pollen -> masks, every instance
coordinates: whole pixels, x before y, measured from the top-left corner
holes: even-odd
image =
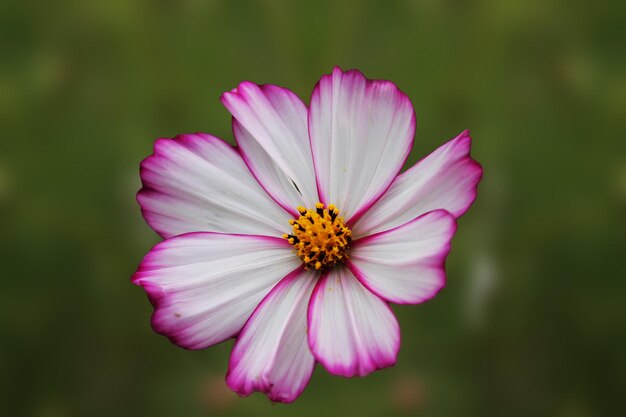
[[[330,267],[347,260],[351,241],[351,231],[345,226],[343,217],[339,217],[339,211],[332,203],[327,207],[321,203],[317,203],[314,209],[310,209],[300,206],[296,208],[300,215],[298,219],[289,222],[293,229],[292,234],[284,234],[283,238],[287,239],[289,243],[293,245],[298,255],[302,260],[306,269],[319,269]]]

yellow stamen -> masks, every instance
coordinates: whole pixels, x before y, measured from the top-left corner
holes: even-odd
[[[345,226],[343,218],[338,216],[339,212],[335,206],[331,204],[326,209],[324,203],[317,203],[314,209],[307,209],[301,206],[296,208],[300,215],[298,219],[288,221],[293,228],[293,233],[282,235],[294,247],[298,255],[302,260],[306,269],[314,269],[319,270],[323,268],[330,267],[347,259],[351,241],[351,231]]]

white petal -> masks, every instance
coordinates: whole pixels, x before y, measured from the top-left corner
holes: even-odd
[[[224,141],[206,134],[179,135],[174,139],[160,139],[155,142],[154,153],[141,163],[141,175],[143,186],[137,196],[145,218],[152,228],[165,238],[189,232],[203,231],[281,236],[289,227],[288,222],[292,216],[275,203],[257,182],[236,150]]]
[[[227,384],[240,395],[246,396],[255,391],[265,392],[272,401],[291,402],[299,396],[307,385],[313,371],[315,361],[307,343],[307,306],[318,275],[315,271],[305,271],[300,269],[285,277],[265,298],[255,311],[242,330],[232,351],[227,378]]]
[[[372,293],[360,283],[347,268],[336,268],[330,270],[319,282],[314,290],[308,312],[309,332],[309,343],[315,358],[334,374],[348,377],[353,376],[363,376],[375,370],[390,366],[395,363],[400,344],[400,336],[398,323],[388,304]]]
[[[465,213],[476,197],[477,186],[482,176],[482,167],[470,157],[471,138],[468,131],[464,131],[459,136],[443,145],[402,174],[398,176],[386,192],[352,227],[353,236],[356,238],[390,229],[403,224],[429,211],[443,209],[458,217]]]
[[[357,70],[345,72],[336,67],[332,74],[322,77],[312,95],[309,116],[309,132],[320,197],[323,203],[336,205],[348,221],[353,221],[372,205],[389,186],[401,168],[411,149],[415,127],[415,115],[409,99],[392,82],[379,80],[368,80]]]
[[[382,298],[395,303],[421,303],[435,296],[445,285],[445,260],[450,250],[450,242],[456,230],[456,222],[454,216],[443,210],[437,210],[421,216],[402,226],[355,241],[351,251],[348,266],[364,285]]]
[[[228,235],[213,233],[191,233],[168,239],[158,244],[145,256],[133,278],[134,283],[144,288],[155,308],[152,320],[154,330],[168,337],[172,342],[189,349],[200,349],[220,342],[237,334],[254,309],[278,281],[301,265],[301,261],[293,252],[291,246],[284,239],[260,236],[238,235]]]
[[[223,93],[222,102],[234,116],[233,129],[237,142],[250,169],[269,194],[282,206],[296,214],[295,208],[300,205],[312,207],[319,201],[317,191],[307,128],[307,108],[297,96],[289,90],[273,85],[258,85],[248,82],[244,82],[231,92]]]

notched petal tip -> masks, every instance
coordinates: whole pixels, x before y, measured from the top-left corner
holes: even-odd
[[[251,81],[245,80],[242,81],[234,88],[221,94],[220,99],[224,106],[230,111],[229,106],[233,106],[233,101],[240,100],[246,101],[249,100],[251,94],[257,93],[258,91],[263,89],[264,85],[255,83]]]
[[[282,392],[274,392],[274,384],[270,383],[263,375],[258,377],[258,384],[255,388],[247,389],[241,381],[230,377],[230,369],[225,378],[226,385],[237,395],[242,398],[246,398],[256,393],[264,395],[270,402],[288,404],[293,402],[301,396],[304,390],[291,394],[286,394]]]

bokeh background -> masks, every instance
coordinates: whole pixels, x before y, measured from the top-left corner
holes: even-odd
[[[82,416],[469,416],[526,416],[587,417],[619,415],[626,390],[626,238],[626,19],[623,1],[452,1],[200,1],[4,1],[0,2],[0,336],[0,405],[3,415],[47,417]],[[143,291],[128,281],[138,262],[158,239],[143,221],[134,195],[140,186],[137,164],[150,153],[153,139],[200,130],[232,141],[230,118],[218,96],[244,80],[288,86],[307,102],[314,83],[335,65],[360,68],[368,77],[394,80],[411,98],[419,118],[411,164],[467,127],[474,136],[473,155],[486,169],[476,203],[461,220],[448,263],[448,288],[428,304],[395,308],[403,331],[403,343],[397,366],[361,379],[334,378],[319,366],[307,390],[294,405],[273,405],[261,394],[241,400],[223,385],[231,341],[203,351],[183,351],[150,330],[150,307]]]

